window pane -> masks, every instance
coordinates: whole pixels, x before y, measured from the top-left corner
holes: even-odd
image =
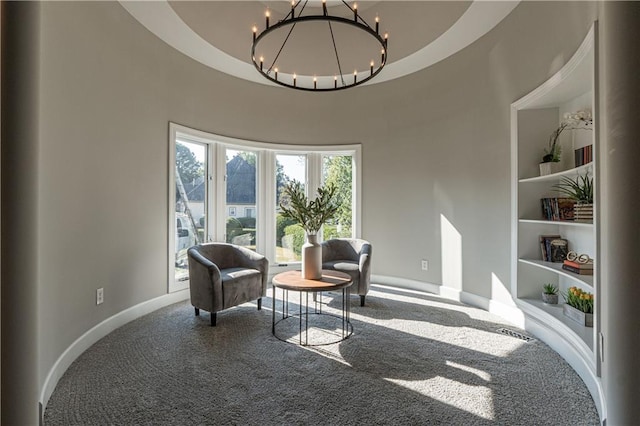
[[[281,200],[282,190],[285,185],[292,180],[296,180],[300,182],[306,187],[306,155],[292,155],[278,154],[276,158],[276,263],[284,263],[301,261],[301,248],[304,241],[304,230],[290,219],[283,218],[279,212],[279,207]]]
[[[205,203],[207,187],[205,178],[207,145],[180,141],[176,141],[176,183],[175,188],[176,192],[175,219],[175,283],[188,280],[188,271],[187,248],[204,241],[206,209]]]
[[[257,175],[256,171],[257,157],[255,153],[250,151],[242,151],[226,149],[226,203],[227,207],[226,230],[226,242],[247,247],[255,251],[256,243],[256,179]]]
[[[323,240],[341,237],[353,237],[352,212],[352,196],[353,192],[352,167],[352,157],[344,155],[323,156],[323,180],[325,184],[335,184],[337,188],[336,194],[339,207],[335,218],[327,222],[323,227]]]

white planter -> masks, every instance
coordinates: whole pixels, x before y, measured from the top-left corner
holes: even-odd
[[[578,203],[574,205],[574,221],[579,222],[593,223],[593,203]]]
[[[540,172],[540,176],[543,176],[559,172],[562,170],[560,162],[545,162],[539,164]]]
[[[593,327],[593,314],[585,313],[567,304],[563,304],[563,311],[564,315],[586,327]]]
[[[301,274],[304,279],[322,279],[322,247],[317,241],[317,235],[312,235],[306,234],[306,241],[302,246],[302,269]]]

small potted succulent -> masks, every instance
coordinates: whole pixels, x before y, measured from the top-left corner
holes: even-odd
[[[545,304],[558,304],[558,289],[554,284],[548,283],[543,285],[542,299]]]

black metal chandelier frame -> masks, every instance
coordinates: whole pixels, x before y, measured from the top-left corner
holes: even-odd
[[[303,16],[302,14],[309,0],[294,0],[290,11],[284,18],[271,26],[269,21],[270,15],[267,10],[265,29],[258,34],[256,26],[253,30],[253,41],[251,49],[251,56],[254,67],[267,79],[279,85],[298,90],[324,92],[342,90],[360,85],[374,78],[384,68],[388,55],[388,37],[386,33],[383,38],[379,33],[379,22],[377,17],[374,30],[358,13],[357,6],[351,7],[345,0],[341,1],[353,14],[353,19],[330,15],[327,10],[326,1],[322,2],[322,14],[310,15]],[[293,30],[298,23],[306,23],[312,21],[327,21],[336,58],[338,72],[334,76],[332,85],[327,86],[319,85],[316,76],[313,77],[313,86],[298,85],[296,73],[291,79],[290,74],[284,79],[278,77],[278,69],[275,65]],[[332,22],[349,25],[363,31],[375,39],[381,46],[381,60],[379,66],[375,67],[372,59],[370,68],[363,78],[358,78],[358,70],[354,71],[352,81],[342,70],[333,30]],[[269,67],[265,67],[263,58],[257,58],[255,53],[256,47],[261,40],[271,33],[287,26],[291,27],[276,56]],[[302,2],[303,4],[297,17],[296,9]]]

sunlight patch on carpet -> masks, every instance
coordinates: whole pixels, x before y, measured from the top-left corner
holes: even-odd
[[[492,390],[483,386],[474,386],[444,377],[438,376],[427,380],[417,381],[410,381],[394,379],[384,379],[390,382],[406,388],[447,405],[472,414],[486,420],[495,420],[495,416],[493,408]]]

